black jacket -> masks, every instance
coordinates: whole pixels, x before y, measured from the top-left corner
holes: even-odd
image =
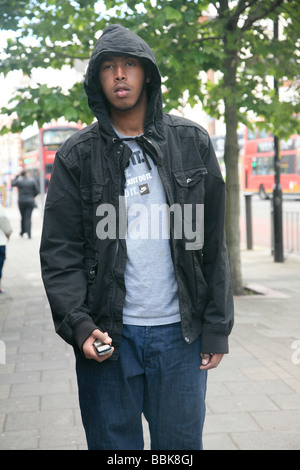
[[[112,338],[115,349],[112,359],[118,358],[122,328],[122,312],[126,291],[124,276],[126,257],[126,242],[123,238],[99,240],[96,233],[100,217],[96,215],[99,204],[113,204],[119,214],[119,196],[123,194],[125,181],[124,170],[131,155],[130,149],[116,135],[110,123],[98,79],[100,61],[106,52],[124,53],[140,58],[147,62],[152,68],[152,77],[148,92],[149,100],[144,136],[140,142],[157,167],[164,186],[169,204],[204,204],[204,243],[195,244],[192,250],[186,250],[186,239],[174,237],[174,229],[171,228],[170,246],[178,284],[179,300],[183,337],[190,344],[201,334],[202,352],[228,353],[228,337],[233,325],[233,302],[224,232],[225,196],[225,186],[214,151],[207,133],[202,127],[188,120],[163,113],[162,106],[160,75],[152,52],[146,43],[133,33],[118,25],[107,27],[98,41],[91,57],[84,84],[89,104],[97,119],[95,123],[74,134],[57,152],[46,202],[42,238],[40,251],[43,280],[50,304],[57,333],[69,343],[80,349],[95,327],[107,331]]]
[[[12,180],[12,186],[17,187],[19,191],[18,200],[23,203],[29,203],[34,204],[34,199],[38,194],[39,192],[38,187],[34,179],[30,177],[22,176],[18,176]]]

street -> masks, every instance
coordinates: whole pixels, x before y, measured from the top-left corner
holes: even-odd
[[[259,247],[270,248],[271,253],[271,218],[272,200],[261,200],[258,195],[252,195],[252,225],[253,247]],[[284,196],[283,201],[283,230],[284,248],[285,254],[292,251],[299,252],[300,244],[300,229],[299,225],[300,221],[300,199],[292,199]],[[246,245],[246,230],[245,197],[241,195],[241,215],[240,219],[241,241],[242,246]],[[292,217],[291,214],[298,214],[298,217]]]

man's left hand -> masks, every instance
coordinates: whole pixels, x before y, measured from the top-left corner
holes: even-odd
[[[225,354],[207,354],[203,353],[201,354],[202,360],[202,365],[200,366],[200,370],[207,370],[212,369],[217,367],[222,360],[224,355]]]

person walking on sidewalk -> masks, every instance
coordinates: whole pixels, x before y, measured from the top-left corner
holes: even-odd
[[[106,28],[96,44],[89,63],[84,85],[90,107],[98,121],[76,133],[60,148],[56,156],[46,202],[40,251],[42,274],[57,333],[74,347],[81,413],[89,449],[131,450],[143,449],[142,412],[149,422],[152,450],[202,449],[202,435],[204,419],[207,371],[218,366],[228,348],[228,338],[233,325],[233,302],[224,230],[225,186],[208,133],[200,126],[188,120],[163,113],[160,74],[152,50],[139,36],[118,24]],[[112,348],[103,356],[99,356],[94,345],[95,339]]]
[[[18,201],[19,208],[21,216],[21,230],[20,234],[23,238],[23,234],[27,233],[29,240],[31,237],[31,222],[32,212],[35,206],[35,198],[39,192],[37,185],[34,179],[30,177],[28,171],[23,170],[17,177],[12,180],[12,186],[17,187],[19,192]]]
[[[3,266],[6,258],[6,244],[10,237],[12,232],[12,228],[9,220],[2,205],[0,203],[0,295],[4,292],[1,285],[2,277]]]

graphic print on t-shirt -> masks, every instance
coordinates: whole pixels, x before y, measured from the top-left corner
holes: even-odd
[[[143,184],[145,185],[141,185],[139,186],[140,194],[142,195],[149,194],[150,192],[148,184]]]
[[[144,163],[145,162],[142,156],[142,152],[139,150],[137,150],[132,153],[130,160],[131,165],[125,172],[126,180],[125,197],[136,196],[140,195],[142,196],[150,193],[150,181],[148,185],[148,181],[152,179],[152,175]],[[148,171],[145,173],[145,169]]]

